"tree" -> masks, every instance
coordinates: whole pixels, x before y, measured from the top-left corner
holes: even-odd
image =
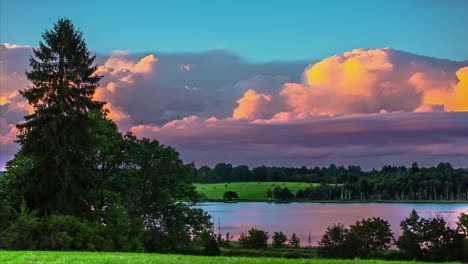
[[[328,258],[347,257],[345,250],[346,250],[345,245],[347,234],[348,236],[349,229],[345,228],[344,225],[337,223],[339,224],[335,224],[328,226],[324,234],[319,242],[318,252],[320,256]]]
[[[353,225],[350,226],[350,230],[347,236],[347,241],[355,250],[358,255],[357,256],[363,257],[367,256],[370,252],[375,251],[380,251],[389,248],[393,238],[393,233],[391,232],[390,225],[387,221],[378,217],[377,218],[373,217],[374,218],[365,219],[358,221]]]
[[[201,209],[193,208],[198,196],[191,182],[192,164],[185,165],[179,158],[179,153],[172,148],[162,145],[157,141],[144,138],[138,139],[129,133],[124,136],[124,154],[123,163],[118,166],[121,168],[114,178],[111,184],[120,197],[130,217],[134,218],[143,217],[145,231],[145,243],[147,251],[160,251],[171,252],[178,246],[182,246],[199,233],[210,228],[209,215]]]
[[[227,200],[229,201],[233,199],[239,199],[238,194],[236,192],[232,191],[228,191],[223,194],[223,200]]]
[[[296,248],[299,248],[300,246],[300,240],[295,233],[293,233],[289,241],[290,245]]]
[[[284,247],[285,243],[286,241],[287,243],[287,236],[281,232],[274,232],[274,235],[272,236],[273,242],[273,247],[278,248]]]
[[[248,249],[266,249],[267,245],[268,238],[269,238],[268,232],[259,229],[253,228],[249,230],[248,231],[248,235],[247,235],[243,233],[240,235],[239,241],[242,247]]]
[[[94,191],[96,187],[96,179],[94,175],[93,158],[99,147],[101,139],[96,132],[97,122],[93,115],[103,118],[107,112],[103,109],[104,102],[93,101],[93,95],[101,77],[94,74],[97,68],[94,64],[95,58],[90,53],[80,31],[76,30],[69,19],[60,19],[51,30],[46,30],[38,48],[33,49],[34,56],[30,58],[31,72],[27,72],[27,77],[33,84],[19,93],[25,97],[34,110],[32,114],[25,116],[25,122],[16,125],[20,132],[17,142],[21,145],[20,153],[15,156],[15,160],[9,163],[7,170],[11,177],[16,179],[21,187],[20,194],[30,209],[37,210],[40,215],[46,215],[52,213],[63,213],[75,215],[86,215],[90,213],[94,203]],[[30,162],[31,166],[20,172],[16,165],[25,162]]]

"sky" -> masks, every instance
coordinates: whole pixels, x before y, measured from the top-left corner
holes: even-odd
[[[176,149],[185,162],[194,162],[198,166],[227,162],[237,165],[305,166],[359,165],[366,169],[379,168],[384,165],[409,165],[415,161],[424,166],[433,166],[440,162],[450,162],[456,167],[468,167],[468,24],[468,1],[462,1],[228,1],[111,1],[19,1],[1,0],[0,6],[0,171],[19,148],[14,140],[18,133],[15,126],[31,109],[18,92],[30,84],[23,73],[29,69],[28,58],[41,39],[41,34],[61,17],[68,17],[83,33],[89,49],[97,54],[98,74],[104,76],[93,98],[108,102],[109,116],[122,132],[129,131],[140,137],[156,139]]]
[[[316,60],[358,48],[379,48],[388,47],[433,57],[455,60],[468,60],[467,44],[468,2],[464,0],[437,1],[433,0],[384,1],[380,0],[342,1],[338,0],[324,1],[303,0],[283,1],[255,0],[219,1],[215,0],[189,1],[107,1],[84,0],[78,1],[46,0],[42,1],[2,0],[0,4],[1,42],[33,46],[37,45],[43,31],[61,17],[69,17],[84,32],[91,51],[105,54],[118,50],[128,50],[135,53],[156,51],[168,53],[179,52],[197,52],[215,49],[227,49],[250,61],[295,60]]]

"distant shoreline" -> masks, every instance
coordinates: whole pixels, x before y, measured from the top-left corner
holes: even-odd
[[[342,201],[336,200],[300,200],[284,201],[266,200],[244,199],[239,199],[228,201],[224,201],[221,199],[207,199],[209,200],[200,203],[212,202],[229,203],[245,203],[252,202],[275,203],[331,203],[329,204],[336,203],[344,204],[365,203],[383,203],[381,204],[390,203],[401,203],[412,204],[416,203],[425,204],[468,204],[468,201],[456,200],[450,201],[452,200],[436,200],[432,201],[428,200],[372,200],[363,200],[365,201],[357,200]]]

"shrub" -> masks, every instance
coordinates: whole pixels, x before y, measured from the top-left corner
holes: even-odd
[[[248,230],[248,235],[241,233],[239,241],[242,247],[248,249],[266,249],[267,245],[267,242],[269,237],[268,232],[254,228]]]
[[[4,242],[7,249],[14,250],[39,250],[37,242],[41,232],[40,227],[41,224],[38,218],[33,215],[35,214],[28,212],[24,211],[17,216],[17,217],[4,232],[5,237]]]
[[[220,254],[220,249],[219,245],[217,241],[214,237],[210,237],[205,243],[204,248],[204,255],[209,256],[219,256]]]
[[[228,191],[223,194],[223,200],[227,200],[229,201],[233,199],[239,199],[238,194],[236,192],[232,191]]]

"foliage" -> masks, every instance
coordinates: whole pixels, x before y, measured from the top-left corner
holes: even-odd
[[[96,183],[92,161],[93,157],[98,150],[100,143],[99,136],[96,132],[97,121],[91,116],[97,114],[104,117],[103,102],[94,101],[92,97],[101,77],[94,74],[97,68],[94,64],[95,56],[91,56],[82,37],[82,33],[76,30],[69,19],[60,19],[51,30],[47,30],[43,35],[44,42],[39,42],[39,47],[33,50],[34,56],[30,58],[31,71],[26,74],[32,85],[19,93],[25,97],[33,109],[33,113],[24,117],[26,122],[16,125],[20,132],[17,142],[21,145],[21,154],[15,156],[15,160],[7,165],[7,174],[12,174],[20,183],[17,190],[29,208],[38,212],[40,216],[54,213],[86,216],[91,213],[90,205],[94,204]],[[16,168],[19,164],[29,162],[29,166],[22,168]]]
[[[318,254],[323,257],[338,257],[343,258],[366,257],[389,248],[393,237],[389,223],[385,220],[373,217],[373,218],[365,219],[358,221],[348,229],[341,224],[334,224],[328,227],[321,239],[319,243]]]
[[[223,200],[227,200],[229,201],[233,199],[239,199],[239,197],[237,193],[233,191],[228,191],[223,194]]]
[[[212,237],[211,237],[205,242],[204,249],[204,254],[207,256],[219,256],[220,254],[220,248],[216,238]]]
[[[457,260],[468,257],[464,253],[465,249],[464,240],[467,236],[463,232],[459,232],[449,227],[444,218],[440,215],[436,215],[428,219],[422,218],[413,210],[408,218],[402,221],[400,225],[403,231],[403,235],[397,240],[397,246],[408,256],[406,257],[432,261]],[[463,213],[459,218],[463,220]],[[461,224],[459,221],[459,227]]]
[[[231,241],[233,237],[228,231],[225,235],[225,237],[223,238],[221,233],[219,233],[216,237],[217,242],[220,247],[228,248],[232,248]]]
[[[390,225],[387,221],[382,219],[378,217],[373,217],[368,219],[364,219],[355,223],[355,224],[350,226],[349,234],[348,232],[347,237],[347,241],[350,245],[355,251],[359,257],[365,257],[369,252],[376,251],[380,251],[389,248],[393,239],[393,233],[391,232]]]
[[[349,230],[343,224],[337,223],[339,224],[333,224],[330,226],[328,226],[324,234],[320,240],[318,244],[318,252],[320,256],[329,258],[332,257],[346,257],[347,255],[345,240],[349,232]]]
[[[287,236],[281,232],[274,232],[274,235],[272,237],[273,241],[272,245],[274,246],[272,247],[279,248],[284,247],[286,242],[287,242]]]
[[[215,174],[213,169],[205,166],[193,171],[193,181],[205,183],[232,182],[246,181],[255,182],[265,182],[274,181],[314,183],[301,191],[297,190],[295,198],[311,200],[438,200],[451,200],[468,201],[468,168],[454,169],[450,163],[441,162],[438,166],[427,168],[420,167],[415,163],[409,168],[402,166],[384,166],[380,170],[364,171],[358,166],[350,166],[346,167],[333,165],[326,167],[321,167],[308,168],[304,166],[299,168],[279,167],[267,167],[263,166],[248,170],[247,166],[242,167],[244,178],[231,176],[237,167],[232,168],[231,173],[224,175],[219,169]],[[222,167],[229,167],[230,164],[223,163]],[[273,197],[267,194],[266,198]],[[243,198],[249,197],[242,195]],[[267,190],[265,189],[263,196]]]
[[[276,186],[273,190],[273,196],[275,199],[284,201],[291,200],[295,197],[294,196],[290,190],[286,187],[282,188],[280,186]]]
[[[297,248],[301,247],[300,246],[300,240],[295,233],[293,233],[289,241],[289,244],[294,247]]]
[[[105,103],[92,100],[95,90],[101,77],[96,75],[95,56],[91,56],[80,31],[76,30],[69,19],[60,19],[51,30],[44,33],[43,38],[30,61],[32,70],[26,75],[33,85],[20,92],[33,108],[33,113],[25,117],[25,122],[18,124],[20,149],[15,158],[7,163],[7,170],[0,180],[0,231],[4,230],[6,246],[13,249],[73,250],[162,251],[171,252],[188,243],[198,233],[210,228],[209,216],[202,210],[191,207],[197,200],[197,194],[192,184],[193,164],[184,165],[175,149],[161,145],[156,140],[138,139],[130,134],[123,135],[119,133],[115,124],[106,117],[107,111],[103,107]],[[221,165],[219,170],[225,173]]]
[[[239,240],[240,244],[243,248],[250,249],[266,249],[267,245],[267,242],[269,237],[268,232],[255,228],[251,228],[253,229],[248,230],[248,235],[247,235],[243,233],[241,234]]]

